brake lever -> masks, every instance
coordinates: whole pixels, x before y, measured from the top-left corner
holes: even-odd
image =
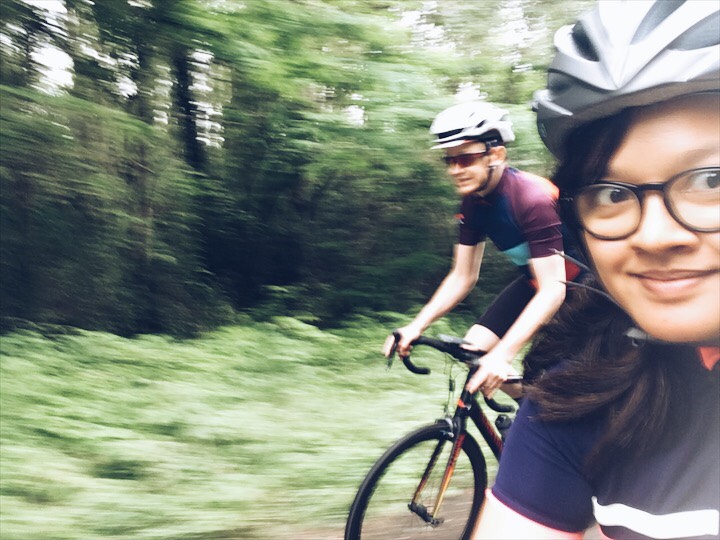
[[[396,350],[401,336],[397,330],[393,330],[392,334],[394,338],[394,342],[391,348],[387,357],[387,362],[386,371],[391,368],[394,361]]]

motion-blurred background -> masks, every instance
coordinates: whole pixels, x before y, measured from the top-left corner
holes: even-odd
[[[440,360],[433,378],[419,380],[397,367],[386,373],[378,349],[388,330],[404,322],[446,274],[454,241],[456,198],[435,151],[429,151],[428,129],[434,114],[458,100],[480,97],[509,108],[518,139],[508,150],[511,165],[548,176],[553,163],[538,139],[529,104],[551,58],[553,32],[589,6],[589,0],[1,0],[0,11],[0,534],[4,538],[338,538],[356,486],[379,452],[404,431],[440,415],[448,392]],[[432,329],[461,335],[469,320],[514,275],[509,265],[492,251],[485,261],[479,286],[456,314]]]

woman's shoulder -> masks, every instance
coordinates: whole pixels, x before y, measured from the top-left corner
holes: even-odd
[[[579,531],[587,527],[592,521],[592,487],[583,470],[586,455],[595,443],[599,432],[599,423],[591,418],[568,421],[547,421],[542,418],[542,406],[530,398],[525,398],[511,427],[501,459],[498,475],[492,492],[503,505],[544,526],[565,531]]]
[[[539,461],[545,461],[545,467],[565,469],[565,473],[583,476],[586,457],[601,436],[605,420],[598,415],[590,415],[569,419],[547,419],[543,417],[544,407],[533,399],[528,397],[523,400],[508,435],[506,449],[510,450],[509,455],[515,453],[528,455],[536,454]],[[540,471],[542,468],[529,467]]]
[[[582,453],[590,449],[597,439],[602,428],[604,419],[601,415],[591,414],[574,418],[562,419],[546,419],[546,410],[540,402],[530,397],[525,397],[517,413],[513,429],[517,426],[517,432],[524,431],[526,438],[530,432],[545,438],[551,438],[556,444],[567,448],[574,447]],[[563,364],[551,368],[551,373],[562,371]]]

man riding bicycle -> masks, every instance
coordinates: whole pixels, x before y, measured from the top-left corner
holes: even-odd
[[[444,149],[447,171],[462,199],[459,215],[459,239],[455,248],[451,270],[428,302],[411,322],[398,330],[401,336],[396,351],[402,356],[409,354],[412,342],[435,321],[450,311],[468,295],[478,280],[487,237],[518,267],[522,275],[505,288],[465,335],[468,349],[486,351],[481,367],[467,385],[469,391],[481,390],[489,398],[513,371],[512,361],[539,328],[553,316],[565,298],[565,281],[577,276],[579,269],[565,261],[559,253],[564,251],[561,225],[556,206],[558,190],[546,179],[512,168],[507,164],[505,144],[515,139],[506,110],[486,102],[476,101],[452,106],[438,114],[429,130],[436,137],[434,149]],[[390,335],[382,351],[388,355],[395,340]]]

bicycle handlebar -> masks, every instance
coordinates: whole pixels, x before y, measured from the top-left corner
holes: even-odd
[[[458,338],[441,334],[439,339],[422,336],[419,337],[410,344],[415,345],[426,345],[445,353],[449,354],[458,360],[471,365],[477,364],[477,362],[485,353],[481,351],[470,351],[460,346],[468,342]],[[409,356],[400,356],[407,369],[416,374],[428,374],[431,372],[429,368],[418,366],[411,361]],[[395,341],[388,356],[390,359],[394,355],[401,336],[398,331],[392,331]]]
[[[461,347],[461,345],[469,343],[459,338],[440,334],[439,339],[422,336],[419,337],[410,344],[415,345],[426,345],[445,353],[449,354],[458,360],[472,366],[477,366],[479,359],[486,353],[482,351],[470,351]],[[410,355],[400,357],[406,368],[413,373],[421,375],[426,375],[432,373],[429,368],[416,365],[410,359]],[[484,396],[485,402],[494,410],[498,412],[510,412],[514,410],[513,406],[504,405],[497,402]],[[392,358],[395,354],[398,343],[401,338],[400,334],[396,329],[392,334],[395,339],[387,358]],[[505,382],[510,384],[522,382],[522,377],[509,377]]]

